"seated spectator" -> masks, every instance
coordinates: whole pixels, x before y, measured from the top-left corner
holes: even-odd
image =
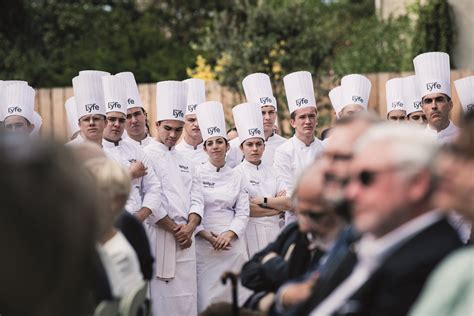
[[[62,315],[88,315],[93,308],[89,293],[94,287],[94,271],[95,245],[97,233],[97,216],[96,197],[93,184],[87,177],[87,173],[67,150],[62,146],[36,139],[32,141],[16,135],[4,135],[0,132],[0,186],[2,190],[0,197],[0,248],[2,252],[0,263],[0,315],[35,315],[39,316]]]
[[[474,279],[473,267],[474,261],[474,246],[470,246],[457,251],[444,260],[436,269],[430,277],[419,299],[409,314],[414,316],[435,315],[454,315],[469,315],[473,313]],[[474,111],[466,117],[459,136],[452,145],[445,149],[438,157],[437,169],[441,184],[434,197],[435,204],[446,209],[455,209],[469,220],[474,221],[474,182],[472,178],[474,171]]]
[[[143,277],[141,273],[137,255],[123,234],[114,227],[113,223],[123,210],[130,191],[130,178],[126,170],[115,162],[105,158],[95,158],[86,162],[85,166],[90,172],[97,183],[98,190],[103,202],[99,211],[102,233],[99,239],[101,245],[99,248],[111,286],[114,297],[122,297],[143,284]]]

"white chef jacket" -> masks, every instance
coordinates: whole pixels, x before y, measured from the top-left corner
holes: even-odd
[[[262,197],[275,197],[278,192],[282,191],[286,191],[286,188],[282,182],[278,182],[273,168],[262,161],[258,166],[251,163],[244,159],[245,160],[233,169],[243,174],[246,181],[249,194],[249,198]],[[273,215],[275,216],[257,217],[251,217],[250,221],[264,225],[273,223],[278,225],[279,221],[279,215]]]
[[[116,161],[128,170],[128,169],[132,162],[137,161],[142,162],[144,166],[148,168],[146,176],[132,180],[132,188],[125,207],[126,210],[133,214],[143,207],[147,207],[152,211],[152,215],[157,216],[161,203],[160,198],[161,186],[152,168],[149,160],[146,154],[139,146],[120,140],[119,142],[115,143],[103,139],[102,143],[103,149],[107,157]]]
[[[180,224],[187,223],[189,213],[195,213],[203,218],[203,200],[201,187],[199,182],[195,175],[195,168],[193,163],[176,150],[176,147],[169,147],[151,138],[150,144],[143,149],[150,159],[150,162],[160,182],[162,191],[162,200],[161,207],[155,219],[155,223],[163,218],[167,215],[176,223]]]
[[[138,258],[134,250],[122,233],[119,231],[109,240],[102,246],[102,248],[110,259],[113,267],[108,267],[109,269],[113,269],[118,277],[114,286],[116,287],[112,290],[120,297],[123,297],[127,295],[132,291],[138,288],[144,284],[143,277],[141,272]]]
[[[124,142],[127,142],[133,144],[138,145],[143,148],[148,145],[151,141],[152,137],[150,137],[147,133],[147,136],[143,139],[140,141],[136,141],[133,139],[127,136],[128,137],[123,137]]]
[[[204,229],[213,231],[214,233],[219,234],[230,229],[240,238],[244,235],[249,218],[249,198],[248,191],[243,174],[232,169],[226,165],[221,168],[217,168],[209,162],[204,163],[204,164],[197,166],[196,172],[204,197],[204,215],[200,227],[196,229],[196,233]],[[214,227],[226,227],[221,229]]]
[[[72,140],[69,141],[64,144],[67,146],[73,146],[83,143],[85,141],[81,134],[82,133],[78,133],[77,137]]]
[[[204,150],[203,142],[199,144],[195,147],[191,145],[188,144],[183,138],[176,146],[176,150],[189,159],[196,165],[199,165],[204,163],[208,161],[209,159],[208,155],[207,154]]]
[[[460,131],[461,130],[457,127],[450,121],[448,127],[443,130],[439,132],[427,125],[427,130],[432,133],[436,135],[438,142],[443,143],[448,143],[454,141],[457,137]]]
[[[277,148],[287,141],[285,138],[275,133],[274,132],[265,142],[265,150],[262,157],[262,162],[268,165],[273,165],[275,152]],[[226,156],[226,164],[233,168],[238,165],[243,161],[243,154],[240,148],[240,141],[238,137],[229,142],[230,148]]]
[[[313,162],[317,157],[321,155],[324,149],[324,145],[316,136],[314,140],[308,147],[300,140],[295,135],[289,139],[284,144],[277,148],[275,152],[273,168],[274,168],[278,181],[283,183],[287,190],[287,196],[291,196],[293,189],[294,182],[299,176],[301,172]]]

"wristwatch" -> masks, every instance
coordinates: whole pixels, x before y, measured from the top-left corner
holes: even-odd
[[[263,203],[259,204],[260,207],[264,208],[268,208],[267,202],[267,200],[268,202],[267,197],[263,197]]]

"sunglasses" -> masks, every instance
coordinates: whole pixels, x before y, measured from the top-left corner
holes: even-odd
[[[114,123],[118,121],[120,124],[124,124],[126,122],[126,118],[109,117],[108,118],[107,116],[107,121],[111,123]]]
[[[372,185],[377,179],[378,175],[382,174],[383,173],[393,172],[402,168],[403,166],[401,165],[399,166],[392,166],[388,168],[379,170],[361,170],[358,174],[357,173],[353,179],[354,179],[364,186],[367,187]]]

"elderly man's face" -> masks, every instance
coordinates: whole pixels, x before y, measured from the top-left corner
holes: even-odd
[[[424,97],[422,101],[422,109],[426,116],[429,125],[438,131],[442,130],[448,126],[449,122],[449,115],[453,105],[452,101],[448,99],[447,95],[440,93],[433,93]]]
[[[397,165],[393,162],[391,146],[385,143],[378,142],[367,146],[360,152],[355,155],[351,171],[352,177],[347,189],[347,198],[353,202],[353,215],[354,224],[361,233],[370,233],[376,236],[382,236],[398,226],[407,215],[407,193],[410,189],[410,184],[399,174],[403,166]]]

